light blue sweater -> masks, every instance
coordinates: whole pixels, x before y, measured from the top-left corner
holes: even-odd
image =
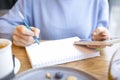
[[[17,10],[21,11],[25,18],[28,22],[30,26],[32,26],[36,27],[40,29],[40,39],[48,40],[53,39],[60,39],[70,37],[77,36],[81,38],[90,38],[93,31],[96,28],[100,26],[108,27],[109,16],[108,1],[109,0],[18,0],[18,1],[15,5],[7,14],[0,18],[0,37],[11,39],[12,39],[12,35],[14,30],[17,25],[21,25],[24,24],[22,20],[17,11]]]

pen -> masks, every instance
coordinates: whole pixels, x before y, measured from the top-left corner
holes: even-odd
[[[28,24],[24,17],[20,11],[18,11],[19,14],[21,18],[22,18],[25,25],[27,29],[32,30],[31,28]],[[37,37],[35,36],[33,36],[33,38],[37,44],[41,44],[40,43]]]

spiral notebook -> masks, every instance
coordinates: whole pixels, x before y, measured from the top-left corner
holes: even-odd
[[[60,64],[71,62],[79,60],[81,60],[94,57],[100,56],[99,51],[93,50],[95,49],[90,49],[84,46],[80,46],[74,45],[74,41],[78,41],[80,39],[77,37],[71,37],[73,38],[69,38],[63,39],[55,40],[40,42],[40,45],[36,44],[36,43],[26,47],[27,54],[31,63],[31,64],[33,68],[37,68],[51,66],[55,65]]]

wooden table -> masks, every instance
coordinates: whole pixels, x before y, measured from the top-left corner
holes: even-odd
[[[100,51],[101,55],[102,56],[97,57],[84,60],[77,61],[64,64],[58,66],[63,66],[70,67],[80,70],[84,71],[96,77],[100,80],[107,80],[107,76],[109,64],[109,62],[106,58],[106,54],[108,55],[112,53],[114,53],[110,51],[114,48],[115,50],[116,46],[115,46],[108,48],[106,52],[105,51],[104,49]],[[14,45],[12,47],[13,54],[19,59],[21,63],[21,67],[19,73],[29,69],[31,69],[30,61],[29,60],[27,56],[25,48],[21,47],[18,47]],[[119,46],[118,44],[117,47]]]

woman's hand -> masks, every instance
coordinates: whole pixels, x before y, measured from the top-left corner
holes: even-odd
[[[38,28],[32,27],[31,26],[32,31],[26,28],[25,26],[21,25],[19,26],[17,26],[13,33],[13,44],[15,44],[15,45],[24,47],[31,44],[35,42],[33,38],[33,36],[36,36],[38,39],[40,31]]]
[[[92,40],[95,41],[103,41],[109,39],[110,35],[109,36],[109,31],[104,27],[99,27],[95,29],[92,34]],[[88,45],[88,47],[93,48],[104,48],[106,46],[92,46]]]

